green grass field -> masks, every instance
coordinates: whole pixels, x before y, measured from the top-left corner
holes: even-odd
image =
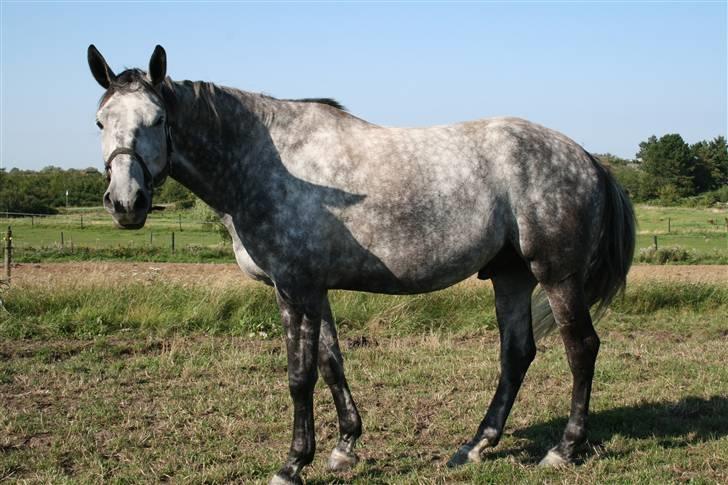
[[[411,297],[334,292],[332,297],[351,387],[363,415],[365,431],[358,451],[362,461],[352,472],[337,476],[325,470],[325,458],[338,437],[334,409],[328,392],[320,382],[316,394],[317,458],[304,475],[308,483],[544,483],[726,483],[728,479],[728,287],[718,284],[648,283],[631,287],[599,326],[602,343],[593,392],[590,440],[576,466],[545,470],[534,465],[561,434],[569,406],[570,376],[560,340],[552,335],[539,343],[539,355],[530,370],[500,445],[488,453],[483,463],[451,471],[444,466],[450,454],[474,432],[494,389],[498,372],[498,340],[490,286],[472,282],[433,294]],[[98,278],[58,285],[34,280],[12,288],[1,296],[6,310],[0,310],[0,480],[40,483],[266,482],[284,459],[290,439],[291,406],[287,388],[285,355],[272,291],[260,285],[208,286],[150,280],[121,285]]]
[[[728,210],[687,208],[679,207],[658,207],[641,205],[636,208],[638,223],[637,253],[639,261],[650,262],[639,258],[640,249],[648,248],[654,245],[654,240],[657,236],[658,247],[668,250],[677,247],[687,250],[680,262],[689,264],[698,262],[724,264],[728,264]]]
[[[108,214],[98,208],[71,209],[67,214],[48,217],[4,219],[13,226],[16,258],[19,262],[33,262],[53,260],[122,260],[136,259],[148,261],[196,262],[230,262],[235,260],[228,243],[223,243],[211,224],[195,220],[195,212],[169,210],[151,213],[145,228],[135,231],[126,231],[115,228]],[[656,207],[640,205],[636,207],[638,222],[637,254],[639,260],[646,263],[655,262],[648,258],[639,259],[640,249],[653,247],[655,235],[658,239],[658,247],[668,249],[678,246],[686,251],[677,258],[672,258],[669,262],[687,264],[693,263],[728,264],[728,232],[726,225],[728,210],[669,207]],[[173,231],[176,251],[172,253],[171,246]],[[61,250],[61,232],[63,232],[63,250]],[[668,233],[668,218],[671,226]]]
[[[190,210],[151,212],[144,228],[140,230],[122,230],[115,227],[109,215],[100,208],[75,208],[63,214],[46,217],[29,217],[5,219],[5,223],[12,226],[16,261],[24,262],[96,260],[129,260],[183,262],[235,262],[230,244],[224,242],[210,223],[197,220],[194,212]],[[175,250],[171,250],[173,234]]]

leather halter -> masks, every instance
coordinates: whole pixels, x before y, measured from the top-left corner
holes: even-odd
[[[144,176],[145,186],[151,182],[153,189],[159,187],[165,182],[167,177],[171,172],[171,166],[172,162],[171,158],[172,152],[171,131],[165,119],[166,146],[167,158],[165,166],[156,176],[152,176],[151,172],[142,156],[132,148],[124,147],[118,147],[114,149],[106,161],[104,165],[107,176],[110,180],[113,159],[119,155],[129,155],[141,165]]]

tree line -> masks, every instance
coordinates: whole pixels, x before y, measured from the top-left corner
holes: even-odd
[[[107,184],[105,175],[95,168],[77,169],[66,169],[50,166],[39,171],[14,169],[8,171],[0,170],[0,212],[18,212],[44,214],[58,214],[58,209],[66,206],[77,207],[100,206]],[[194,196],[185,188],[175,181],[169,179],[155,195],[154,203],[166,203],[175,202],[184,207],[191,207],[194,203]]]
[[[654,202],[664,205],[671,205],[681,203],[692,205],[711,205],[717,202],[728,202],[728,148],[725,137],[719,136],[711,140],[703,140],[691,145],[685,142],[679,134],[667,134],[659,138],[652,136],[640,144],[635,159],[625,159],[609,154],[595,154],[598,158],[610,168],[635,202]],[[95,168],[77,169],[66,169],[50,166],[38,171],[13,169],[9,171],[0,170],[0,211],[50,214],[57,213],[59,208],[66,206],[100,206],[107,183],[104,174]],[[182,207],[192,207],[196,199],[189,191],[174,180],[169,179],[155,195],[155,203],[176,203]]]
[[[647,202],[654,201],[663,205],[685,204],[690,205],[711,205],[717,202],[728,202],[728,148],[725,137],[719,136],[711,140],[703,140],[691,145],[685,142],[679,134],[667,134],[659,138],[652,136],[640,144],[634,160],[623,159],[610,154],[596,155],[609,166],[619,181],[635,202]]]

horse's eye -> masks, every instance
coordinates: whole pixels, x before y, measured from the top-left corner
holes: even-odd
[[[99,129],[103,130],[103,126],[101,122],[97,120],[96,122],[96,126],[97,125]]]
[[[156,127],[161,125],[163,122],[165,117],[161,116],[160,117],[156,119],[152,126]]]

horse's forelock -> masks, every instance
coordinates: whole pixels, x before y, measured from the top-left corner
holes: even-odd
[[[139,69],[126,69],[117,76],[106,91],[100,98],[98,107],[100,108],[116,93],[125,93],[148,89],[159,97],[168,111],[171,111],[174,107],[174,91],[171,85],[171,81],[168,77],[162,84],[160,90],[156,90],[150,83],[145,72]]]

